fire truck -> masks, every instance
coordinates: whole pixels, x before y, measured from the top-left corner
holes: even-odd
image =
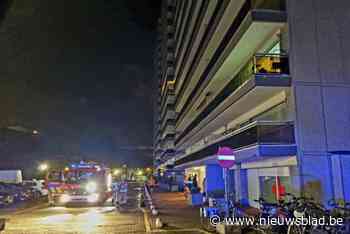
[[[52,205],[66,205],[75,203],[98,204],[104,203],[112,194],[111,188],[112,180],[110,169],[100,164],[93,162],[84,162],[82,161],[78,163],[73,163],[62,170],[58,170],[49,172],[47,178],[47,184],[49,192],[49,203]]]

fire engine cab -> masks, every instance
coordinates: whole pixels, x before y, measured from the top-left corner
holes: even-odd
[[[63,170],[51,172],[48,175],[49,202],[53,205],[64,205],[76,203],[103,204],[111,195],[111,189],[112,177],[110,171],[110,169],[100,164],[93,162],[85,162],[81,161],[80,163],[75,163],[71,164]]]

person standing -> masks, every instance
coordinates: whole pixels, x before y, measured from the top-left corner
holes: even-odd
[[[196,176],[195,174],[192,180],[193,189],[194,188],[198,188],[197,174]]]
[[[154,177],[155,176],[151,176],[148,182],[148,187],[149,187],[151,192],[153,192],[154,188],[156,185],[156,181]]]
[[[119,186],[119,182],[116,182],[112,184],[112,190],[113,194],[112,199],[112,204],[115,206],[117,206],[118,200],[118,194]]]
[[[122,205],[127,203],[127,196],[128,188],[128,184],[126,180],[122,180],[119,185],[118,188],[118,190],[117,201],[119,205]]]

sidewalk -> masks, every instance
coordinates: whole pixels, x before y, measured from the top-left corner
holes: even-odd
[[[159,212],[159,215],[164,225],[164,229],[168,230],[189,229],[201,229],[199,207],[195,207],[188,205],[182,192],[170,192],[156,191],[152,193],[153,201]]]

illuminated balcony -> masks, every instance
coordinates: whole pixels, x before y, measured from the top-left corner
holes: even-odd
[[[240,0],[240,1],[230,1],[230,9],[236,8],[236,12],[234,20],[228,17],[221,20],[231,24],[228,30],[225,34],[221,42],[216,49],[215,53],[209,57],[203,57],[202,64],[207,64],[205,68],[201,68],[203,71],[199,78],[188,79],[183,82],[176,88],[177,98],[177,110],[180,114],[180,121],[178,121],[178,128],[182,131],[187,123],[184,119],[192,118],[197,100],[203,100],[209,92],[215,96],[226,84],[231,76],[235,76],[241,68],[243,64],[246,64],[250,57],[260,49],[263,42],[270,40],[272,36],[277,34],[282,28],[286,26],[287,18],[285,4],[285,0]],[[193,69],[200,69],[196,67]]]
[[[291,78],[289,74],[289,69],[288,56],[285,54],[256,54],[222,90],[200,113],[185,129],[176,139],[176,144],[181,144],[191,138],[191,142],[200,140],[231,120],[245,113],[274,96],[284,91],[288,90],[291,84]]]

